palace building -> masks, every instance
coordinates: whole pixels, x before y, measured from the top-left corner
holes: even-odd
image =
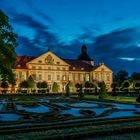
[[[87,49],[86,45],[83,45],[81,51],[81,55],[79,55],[77,59],[63,59],[59,57],[55,54],[49,50],[44,54],[38,57],[22,56],[17,56],[16,62],[13,71],[15,73],[16,79],[16,89],[22,81],[27,80],[31,75],[34,80],[37,84],[37,82],[46,81],[51,93],[53,84],[55,82],[58,84],[59,88],[59,92],[65,92],[65,88],[68,82],[70,81],[73,85],[72,92],[76,92],[75,85],[77,83],[83,83],[83,85],[86,81],[99,83],[98,82],[104,81],[107,87],[108,91],[111,91],[112,77],[112,70],[106,66],[105,65],[104,63],[100,63],[100,64],[96,66],[94,65],[94,61],[89,57],[87,53]]]

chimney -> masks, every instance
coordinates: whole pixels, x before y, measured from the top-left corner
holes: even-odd
[[[94,65],[94,61],[95,60],[91,59],[90,63],[93,67]]]

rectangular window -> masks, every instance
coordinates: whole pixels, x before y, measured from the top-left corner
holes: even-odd
[[[110,81],[110,75],[108,73],[106,76],[106,80],[109,81]]]
[[[66,79],[66,75],[63,75],[62,78],[63,81],[67,80]]]
[[[70,81],[73,80],[72,73],[69,74],[69,79]]]
[[[42,69],[41,65],[40,67],[39,65],[38,69]]]
[[[65,67],[62,68],[65,72],[66,68]]]
[[[60,70],[60,67],[57,67],[57,70]]]
[[[98,82],[99,80],[99,74],[97,73],[95,73],[95,78]]]
[[[22,72],[21,74],[21,78],[22,80],[26,80],[26,72]]]
[[[89,81],[90,79],[89,74],[86,74],[86,81]]]
[[[78,75],[78,73],[76,73],[75,76],[75,81],[78,81],[79,80]]]
[[[36,79],[36,74],[32,74],[32,77],[35,81]]]
[[[48,80],[51,80],[51,75],[48,75]]]
[[[15,78],[16,80],[20,79],[19,74],[19,72],[16,72],[15,74]],[[0,78],[1,80],[1,75]]]
[[[57,75],[57,80],[60,81],[60,75]]]
[[[32,69],[36,69],[36,66],[32,66]]]
[[[80,81],[84,81],[84,75],[82,74],[80,74]]]
[[[39,73],[38,80],[42,80],[42,75],[40,74]]]

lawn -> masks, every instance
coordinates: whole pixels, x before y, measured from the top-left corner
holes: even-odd
[[[108,96],[108,98],[106,98],[106,101],[112,101],[124,103],[138,103],[136,101],[136,97],[132,97],[118,96]],[[81,99],[92,100],[97,100],[99,97],[96,95],[86,95]],[[74,97],[78,97],[76,96],[71,96]]]

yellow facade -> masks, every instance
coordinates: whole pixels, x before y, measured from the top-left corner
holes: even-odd
[[[38,57],[31,60],[32,61],[27,61],[26,66],[27,67],[22,68],[22,64],[18,63],[14,69],[13,70],[13,71],[15,74],[17,82],[16,87],[17,89],[19,84],[19,83],[23,81],[28,79],[29,76],[32,76],[35,82],[45,81],[47,82],[49,86],[50,92],[52,91],[52,86],[54,82],[58,82],[57,83],[59,86],[59,92],[65,92],[65,86],[70,80],[73,86],[72,91],[74,92],[76,91],[75,86],[76,83],[84,83],[87,81],[93,82],[97,82],[104,81],[106,84],[109,91],[111,91],[112,77],[112,72],[108,67],[103,64],[101,64],[98,66],[94,66],[89,63],[90,62],[85,62],[81,60],[81,62],[80,61],[73,61],[73,63],[76,63],[74,67],[71,63],[67,63],[71,61],[66,61],[60,58],[50,51],[48,51],[48,52]],[[79,68],[78,64],[80,64],[80,63],[87,65],[87,67],[91,67],[90,68],[89,70],[85,69],[85,67],[81,67]]]

